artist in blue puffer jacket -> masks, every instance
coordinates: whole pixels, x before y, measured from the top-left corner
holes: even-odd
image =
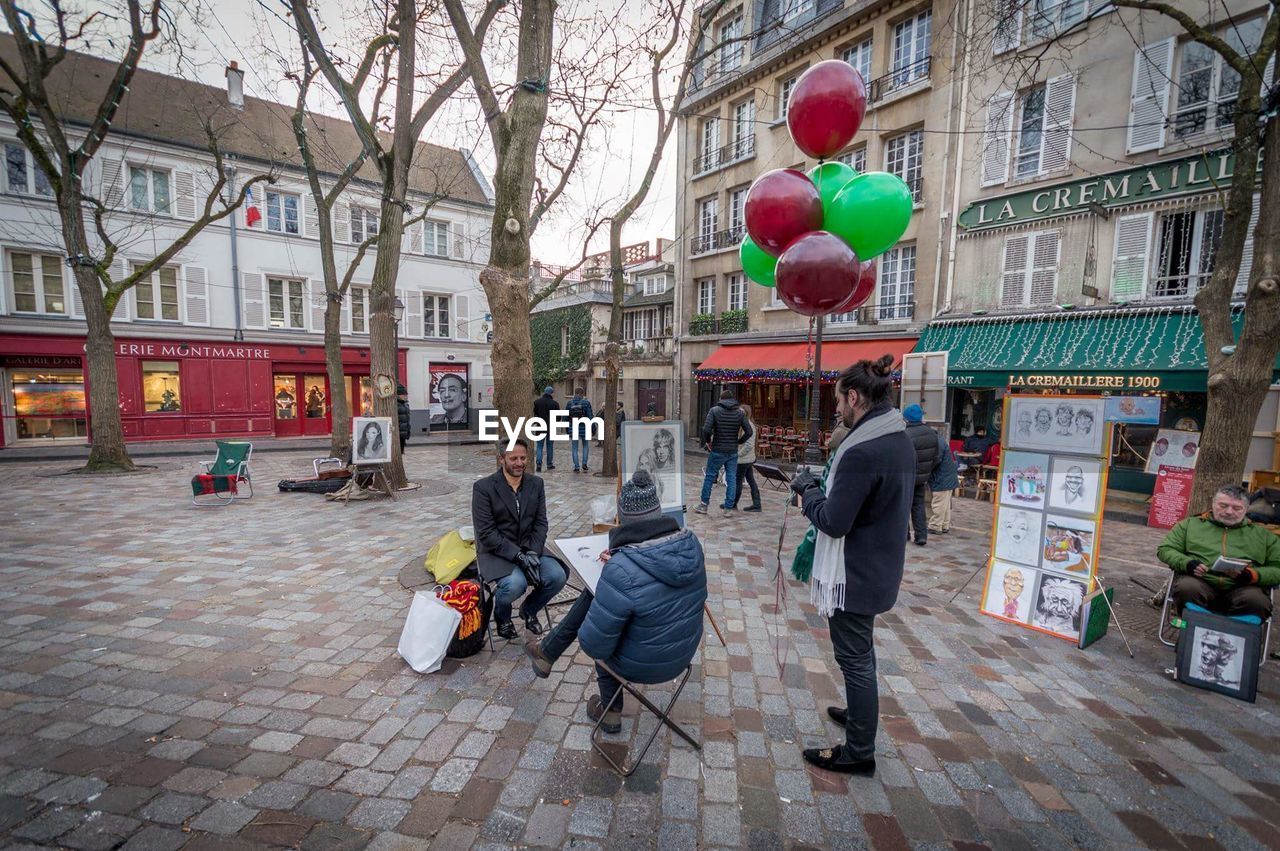
[[[702,637],[703,606],[708,596],[703,550],[691,530],[681,530],[676,520],[661,513],[656,487],[647,471],[639,470],[622,488],[618,503],[619,525],[610,531],[608,556],[594,594],[584,592],[563,619],[540,641],[531,637],[525,646],[536,675],[545,678],[576,637],[585,653],[607,665],[620,676],[635,683],[658,684],[675,680],[694,657]],[[605,718],[600,728],[611,734],[621,730],[622,697],[618,681],[597,664],[599,695],[590,697],[587,710],[593,722]]]

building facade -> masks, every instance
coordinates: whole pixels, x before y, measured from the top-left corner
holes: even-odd
[[[1207,365],[1194,296],[1213,270],[1224,221],[1219,189],[1234,171],[1228,146],[1239,78],[1215,53],[1191,39],[1166,15],[1114,8],[1100,0],[1067,4],[1001,3],[978,0],[970,17],[966,59],[956,78],[964,98],[965,133],[959,137],[959,185],[947,246],[951,265],[938,314],[919,343],[920,350],[948,350],[952,401],[944,417],[957,438],[982,425],[997,431],[1004,392],[1079,392],[1161,396],[1160,425],[1120,425],[1114,449],[1111,480],[1115,486],[1149,493],[1155,478],[1141,471],[1158,427],[1200,430],[1204,424]],[[1238,46],[1257,47],[1267,10],[1263,3],[1230,0],[1219,25],[1222,36]],[[1270,467],[1277,425],[1276,392],[1272,393],[1259,421],[1251,467]],[[1241,296],[1249,276],[1252,250],[1247,244],[1236,290]]]
[[[785,123],[788,100],[799,75],[816,62],[838,58],[858,68],[868,87],[868,110],[861,131],[838,157],[859,172],[884,170],[906,180],[916,198],[916,211],[902,240],[877,260],[878,285],[872,298],[858,311],[828,319],[825,335],[823,371],[837,370],[862,357],[909,351],[944,285],[939,254],[942,215],[949,192],[951,137],[945,131],[953,121],[949,69],[954,59],[950,3],[885,0],[803,0],[799,2],[729,3],[709,25],[709,44],[719,46],[698,69],[684,104],[678,138],[679,214],[684,226],[677,253],[679,415],[696,428],[723,386],[737,386],[742,400],[752,402],[758,423],[801,427],[806,416],[809,321],[783,305],[773,290],[753,284],[744,277],[737,250],[744,234],[743,205],[752,181],[769,170],[791,167],[807,171],[817,164],[793,146]]]
[[[113,315],[124,429],[128,440],[231,436],[259,437],[328,434],[331,398],[345,393],[357,415],[371,406],[368,341],[373,248],[357,267],[342,307],[344,386],[330,387],[324,366],[323,325],[325,298],[317,217],[289,123],[292,108],[243,96],[239,69],[229,69],[227,91],[148,71],[139,71],[123,101],[112,133],[84,178],[107,209],[104,226],[121,248],[114,271],[117,280],[165,248],[197,218],[213,180],[213,162],[203,126],[216,125],[234,188],[252,174],[273,171],[274,183],[257,185],[245,207],[203,230],[168,264],[127,292]],[[491,378],[487,305],[478,281],[492,218],[491,190],[474,162],[463,152],[423,144],[416,155],[409,215],[426,214],[406,232],[396,291],[404,312],[399,326],[401,382],[408,388],[415,434],[440,428],[469,428]],[[83,305],[67,265],[47,183],[9,125],[0,123],[5,170],[0,180],[0,396],[4,445],[54,439],[85,440],[92,426],[86,416]],[[333,209],[340,277],[378,226],[379,186],[366,165]],[[86,124],[114,65],[95,57],[71,53],[49,83],[71,126]],[[311,114],[308,127],[335,162],[327,183],[360,149],[353,128],[346,122]]]

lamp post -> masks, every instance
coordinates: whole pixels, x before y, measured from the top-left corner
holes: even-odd
[[[400,325],[404,312],[406,306],[400,298],[396,297],[393,304],[393,315],[395,322],[394,348],[396,368],[396,380],[398,386],[400,382],[399,365],[399,333]]]
[[[815,344],[812,383],[808,401],[808,417],[809,423],[808,438],[804,460],[806,464],[821,467],[823,463],[823,456],[820,444],[821,427],[820,416],[820,398],[822,370],[821,366],[822,338],[825,317],[820,314],[816,317],[815,330]]]

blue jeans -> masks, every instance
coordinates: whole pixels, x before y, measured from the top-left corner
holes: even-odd
[[[584,590],[564,617],[558,622],[541,643],[542,651],[552,663],[558,660],[575,640],[581,627],[584,623],[594,598],[589,591]],[[620,688],[620,682],[597,664],[596,668],[598,685],[602,706],[608,706]],[[620,696],[614,708],[621,710],[624,701]]]
[[[535,455],[536,468],[541,468],[543,463],[544,445],[546,448],[546,462],[549,468],[554,466],[554,444],[549,437],[536,442]]]
[[[701,502],[704,506],[709,504],[713,486],[720,470],[723,466],[726,473],[726,497],[722,507],[727,510],[734,507],[737,490],[737,454],[736,450],[732,452],[720,452],[712,451],[708,457],[701,494]]]
[[[571,450],[571,454],[575,470],[581,468],[586,469],[588,464],[589,448],[589,444],[588,440],[584,438],[570,440]],[[581,444],[581,462],[579,465],[579,444]]]
[[[529,618],[537,615],[558,592],[563,588],[567,581],[567,576],[563,567],[555,559],[544,555],[541,559],[539,570],[541,583],[525,600],[520,607],[521,618]],[[528,581],[521,568],[517,567],[507,576],[497,582],[494,595],[494,606],[493,617],[500,623],[511,621],[511,609],[514,602],[521,597],[529,587]]]

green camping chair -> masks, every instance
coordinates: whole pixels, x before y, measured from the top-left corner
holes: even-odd
[[[241,441],[216,441],[217,455],[213,461],[201,462],[202,472],[191,479],[192,503],[198,507],[229,505],[232,501],[252,499],[253,491],[250,476],[250,462],[253,448],[252,443]]]

